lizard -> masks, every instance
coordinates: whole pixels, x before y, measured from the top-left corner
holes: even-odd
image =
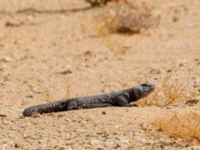
[[[155,86],[152,84],[144,83],[133,87],[116,92],[107,93],[98,95],[82,97],[72,98],[62,100],[49,103],[32,106],[29,107],[24,110],[23,113],[24,116],[32,116],[33,114],[40,113],[38,114],[64,111],[73,110],[84,109],[102,107],[114,106],[125,107],[130,107],[135,106],[130,102],[134,102],[146,96],[152,92],[153,90],[154,92]]]

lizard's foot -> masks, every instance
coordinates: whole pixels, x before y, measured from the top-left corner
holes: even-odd
[[[136,104],[129,104],[125,105],[125,107],[138,107],[138,105]]]
[[[132,104],[133,107],[138,107],[140,106],[136,104]]]
[[[129,104],[125,105],[125,107],[133,107],[133,105],[132,104]]]

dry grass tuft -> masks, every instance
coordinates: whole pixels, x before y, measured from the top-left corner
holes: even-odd
[[[149,11],[142,11],[133,9],[132,7],[124,4],[120,4],[122,5],[118,5],[103,9],[102,7],[102,11],[96,15],[95,16],[95,22],[92,27],[92,28],[95,32],[96,36],[102,40],[103,45],[104,45],[109,49],[119,56],[120,56],[126,53],[127,49],[125,45],[125,37],[121,38],[123,37],[118,38],[117,36],[124,34],[128,35],[133,34],[139,33],[143,30],[148,29],[154,26],[158,26],[158,17],[156,17]],[[115,34],[115,37],[109,35]]]
[[[71,84],[66,84],[65,89],[65,96],[62,98],[66,99],[71,97],[71,91],[72,93],[71,88]]]
[[[200,121],[200,114],[193,112],[183,114],[175,112],[169,117],[159,117],[154,120],[152,124],[155,127],[160,131],[164,132],[171,137],[176,138],[181,138],[189,140],[198,140],[196,141],[200,142],[200,125],[199,127]]]
[[[152,27],[156,27],[158,26],[160,17],[158,15],[152,14],[153,13],[149,10],[147,11],[141,10],[136,10],[131,7],[127,5],[122,5],[118,6],[119,5],[116,6],[109,9],[110,10],[107,9],[101,13],[96,17],[100,21],[97,21],[96,30],[97,28],[98,34],[99,36],[103,36],[112,33],[120,33],[131,34],[140,33],[142,30],[151,28]]]
[[[127,52],[128,46],[126,46],[126,38],[127,37],[123,36],[123,39],[121,35],[127,35],[139,33],[142,31],[158,25],[159,21],[159,19],[158,15],[154,15],[150,10],[146,9],[135,9],[131,6],[123,1],[119,1],[123,3],[121,3],[107,7],[104,7],[99,10],[97,14],[96,14],[92,17],[93,19],[86,18],[81,22],[86,22],[81,25],[83,33],[84,33],[92,35],[94,37],[99,38],[104,46],[119,56],[121,56]],[[90,23],[93,22],[92,24]]]
[[[102,44],[113,53],[117,56],[119,57],[117,58],[122,58],[119,56],[123,56],[125,53],[126,55],[126,53],[128,49],[129,48],[125,46],[125,41],[126,43],[125,39],[120,38],[116,37],[117,38],[108,37],[110,38],[102,38]]]
[[[49,102],[53,102],[54,100],[53,96],[50,91],[46,90],[43,94],[43,96],[45,100],[45,101],[49,103]]]
[[[193,99],[200,96],[200,93],[198,92],[192,92],[188,94],[187,94],[182,90],[181,85],[179,82],[172,79],[172,75],[171,74],[167,74],[163,79],[161,82],[161,84],[157,86],[157,89],[153,93],[142,100],[137,102],[137,104],[144,106],[153,105],[161,107],[164,107],[181,101],[185,101]]]
[[[55,99],[53,96],[52,92],[50,90],[46,90],[43,94],[44,100],[49,103],[53,102],[58,100],[59,99]],[[63,95],[61,99],[66,99],[71,98],[71,94],[72,92],[71,87],[71,83],[66,83],[64,89],[64,97]]]
[[[134,10],[123,9],[125,10],[121,10],[121,12],[118,12],[117,17],[116,15],[115,19],[117,23],[114,30],[119,33],[125,33],[130,34],[139,33],[144,29],[148,29],[154,26],[157,26],[158,24],[158,18],[157,18],[151,14],[151,12],[133,11]]]

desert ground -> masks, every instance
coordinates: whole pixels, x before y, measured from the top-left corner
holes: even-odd
[[[93,149],[102,150],[106,149],[131,150],[153,150],[165,149],[174,150],[178,149],[193,150],[200,150],[200,102],[200,62],[200,0],[176,0],[172,1],[158,0],[130,0],[126,3],[114,1],[104,5],[94,7],[84,0],[42,0],[38,1],[32,0],[0,0],[0,150],[26,149],[31,150],[48,150],[52,149],[61,150],[78,150]],[[113,107],[77,110],[37,115],[30,117],[24,117],[22,113],[24,109],[30,106],[60,100],[65,98],[94,95],[124,89],[146,82],[155,84],[157,92],[138,102],[138,107],[125,108],[121,107]],[[109,18],[123,5],[130,5],[130,9],[140,12],[149,13],[157,18],[148,26],[149,20],[144,17],[142,21],[138,19],[137,29],[130,33],[125,33],[114,30],[109,32],[112,23],[116,26]],[[164,97],[161,92],[164,88]]]

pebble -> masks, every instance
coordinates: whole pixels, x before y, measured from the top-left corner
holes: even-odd
[[[200,148],[200,146],[193,146],[192,145],[191,150],[199,150]]]
[[[6,62],[11,62],[15,59],[10,58],[12,57],[5,56],[4,57],[0,59],[0,62],[3,62],[8,63]]]
[[[4,120],[2,123],[5,125],[9,125],[11,123],[8,121]]]
[[[169,73],[172,72],[172,69],[169,69],[165,72]]]
[[[184,65],[184,63],[180,63],[179,66],[179,67],[183,67]]]
[[[33,95],[26,95],[26,98],[33,98]]]
[[[30,89],[33,93],[40,94],[41,92],[38,88],[34,87],[31,87]]]
[[[15,143],[14,146],[16,148],[20,148],[20,145],[17,143]]]
[[[68,118],[65,118],[65,121],[70,122],[72,122],[72,120]]]
[[[59,72],[56,73],[63,75],[70,74],[73,72],[69,69]]]
[[[4,114],[0,114],[0,117],[3,118],[7,117],[8,116]]]
[[[161,74],[161,70],[159,69],[151,69],[150,73],[155,74]]]
[[[106,111],[102,111],[102,114],[105,115],[106,113]]]
[[[0,84],[1,86],[5,85],[5,82],[2,80],[0,80]]]
[[[94,146],[94,145],[98,145],[99,144],[99,140],[95,139],[91,139],[90,144]]]
[[[190,99],[192,100],[188,100],[184,103],[190,106],[194,105],[195,104],[199,103],[199,100],[197,99]]]

